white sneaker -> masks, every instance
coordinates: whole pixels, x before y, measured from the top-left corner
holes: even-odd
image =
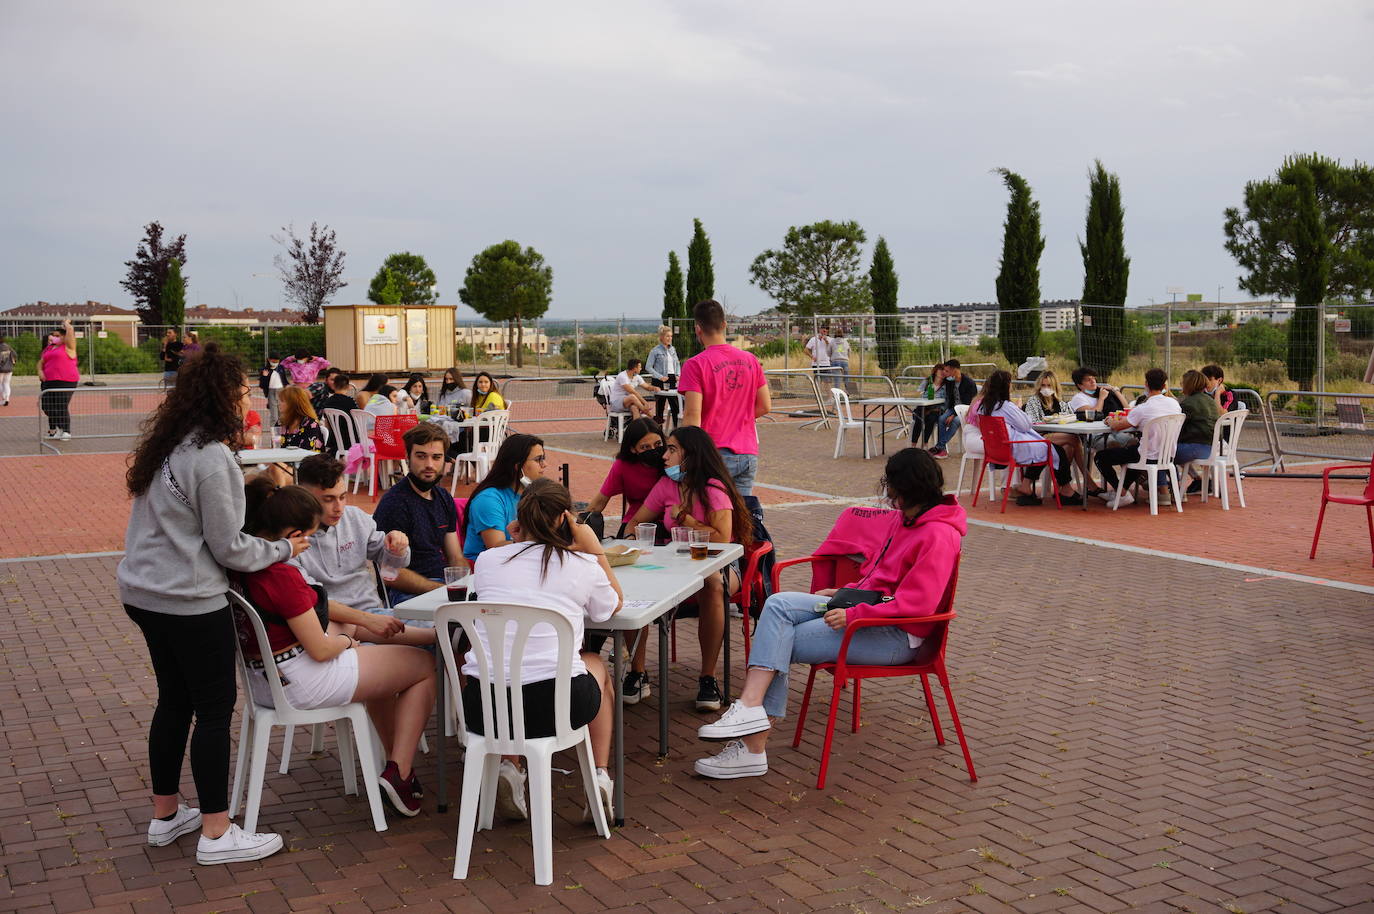
[[[1171,492],[1166,489],[1162,489],[1159,493],[1157,499],[1158,506],[1172,506]]]
[[[1108,500],[1108,506],[1114,510],[1120,507],[1128,506],[1135,503],[1135,498],[1129,493],[1123,491],[1119,497],[1114,496]]]
[[[503,818],[519,820],[528,819],[528,812],[525,792],[526,776],[513,762],[503,759],[500,764],[497,785],[496,810]]]
[[[725,744],[721,752],[716,755],[697,760],[694,764],[695,771],[702,776],[718,779],[731,779],[763,775],[768,771],[766,752],[756,754],[748,751],[741,740],[735,740]]]
[[[47,437],[51,439],[57,437],[60,432],[56,429],[49,429],[47,433]]]
[[[184,835],[200,828],[202,819],[199,809],[190,808],[183,804],[180,804],[172,820],[153,819],[150,823],[147,836],[147,843],[151,846],[158,847],[167,845]]]
[[[1104,501],[1109,502],[1115,497],[1115,489],[1105,489],[1095,494],[1096,496]]]
[[[614,824],[613,806],[614,788],[614,781],[605,770],[598,769],[595,774],[597,791],[608,824]],[[585,806],[583,814],[584,821],[593,821],[591,806]]]
[[[251,861],[267,857],[281,850],[284,843],[279,835],[271,833],[246,833],[236,824],[231,823],[225,833],[218,838],[212,839],[204,835],[200,837],[197,850],[197,862],[204,865]]]
[[[747,707],[739,700],[735,700],[717,721],[701,726],[698,731],[699,738],[709,740],[732,739],[768,730],[772,727],[762,706]]]
[[[60,439],[65,441],[70,440],[72,436],[69,432],[63,431],[60,435]]]

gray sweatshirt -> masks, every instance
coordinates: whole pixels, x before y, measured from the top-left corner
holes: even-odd
[[[228,585],[225,569],[251,572],[291,558],[291,545],[285,541],[271,542],[242,532],[245,510],[243,474],[228,446],[216,442],[198,448],[184,441],[170,455],[146,492],[134,498],[126,534],[126,554],[116,570],[121,602],[148,611],[187,616],[213,612],[226,606]]]
[[[381,558],[386,533],[378,530],[373,518],[358,508],[350,505],[346,507],[339,523],[332,527],[323,527],[310,538],[311,547],[290,561],[304,572],[308,581],[321,584],[331,599],[355,609],[371,610],[380,606],[372,562]],[[409,548],[402,556],[405,564],[409,564]]]

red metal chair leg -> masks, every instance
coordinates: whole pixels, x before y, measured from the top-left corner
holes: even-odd
[[[1058,510],[1062,510],[1062,504],[1060,500],[1060,489],[1055,472],[1052,459],[1046,464],[1046,469],[1050,474],[1052,489]]]
[[[1325,509],[1327,505],[1327,501],[1323,498],[1320,509],[1309,558],[1314,560],[1317,549],[1318,541],[1323,522]]]
[[[972,503],[973,506],[976,506],[984,477],[987,467],[987,461],[983,459],[980,463],[980,467],[977,479],[977,483],[974,488]]]
[[[832,690],[832,696],[827,721],[817,785],[818,790],[824,788],[838,711],[839,700],[845,684],[837,679],[834,683]]]
[[[928,679],[928,675],[923,673],[920,677],[926,703],[938,745],[944,745],[945,741],[940,720]]]
[[[1370,532],[1372,559],[1372,564],[1374,564],[1374,506],[1366,505],[1367,518],[1367,522]]]
[[[977,777],[965,737],[957,711],[946,671],[941,667],[937,672],[941,685],[944,691],[955,729],[966,763],[971,782],[977,782]]]
[[[1001,509],[1000,513],[1005,514],[1009,493],[1011,489],[1011,482],[1017,468],[1017,464],[1014,461],[1006,467],[1006,481],[1004,487]]]
[[[743,640],[745,668],[748,669],[748,663],[750,654],[751,640],[750,628],[751,622],[752,594],[745,600],[741,604],[742,614]]]
[[[852,718],[852,733],[858,733],[860,728],[861,692],[861,680],[856,678],[853,682],[853,687],[854,693],[853,697]]]
[[[798,721],[793,743],[794,748],[800,745],[811,698],[817,667],[812,666],[798,715]]]

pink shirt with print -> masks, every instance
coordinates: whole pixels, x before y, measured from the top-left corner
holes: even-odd
[[[663,512],[662,522],[669,529],[679,525],[671,510],[681,504],[682,498],[677,483],[665,476],[651,490],[642,507],[650,510]],[[709,513],[721,510],[732,510],[733,506],[725,489],[721,483],[713,479],[707,485],[707,503],[704,507],[696,498],[692,498],[688,513],[701,524],[709,524]]]
[[[717,448],[728,449],[738,454],[757,455],[759,450],[754,411],[757,391],[767,384],[761,364],[755,356],[727,344],[717,344],[707,348],[683,364],[678,386],[679,392],[699,392],[702,397],[700,426],[710,435]]]

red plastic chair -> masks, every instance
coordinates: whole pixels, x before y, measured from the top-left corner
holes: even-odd
[[[1365,507],[1370,534],[1371,552],[1374,553],[1374,454],[1368,464],[1352,464],[1328,466],[1323,471],[1323,488],[1320,509],[1309,559],[1315,558],[1319,538],[1327,503],[1347,504]],[[1362,469],[1370,473],[1362,495],[1333,495],[1330,491],[1330,475],[1332,471]]]
[[[371,486],[374,503],[380,496],[379,465],[382,460],[406,460],[406,452],[403,436],[406,431],[418,424],[419,420],[413,413],[388,416],[378,416],[375,421],[373,434],[369,437],[374,449],[371,462]]]
[[[979,416],[978,427],[981,433],[984,447],[984,459],[974,491],[972,504],[976,506],[985,473],[989,464],[1006,465],[1007,471],[1000,513],[1005,513],[1007,505],[1007,496],[1010,490],[1014,473],[1017,468],[1043,466],[1050,470],[1051,481],[1056,506],[1062,510],[1059,493],[1059,485],[1053,471],[1053,449],[1050,443],[1042,439],[1011,440],[1005,421],[1001,416]],[[1018,463],[1014,456],[1013,444],[1039,444],[1045,446],[1046,456],[1042,461]]]
[[[804,729],[816,673],[821,670],[830,672],[834,680],[816,789],[824,789],[841,692],[849,682],[853,682],[853,707],[852,732],[858,732],[860,724],[861,680],[868,678],[889,678],[901,676],[919,676],[938,745],[945,745],[945,739],[928,679],[929,674],[937,676],[945,695],[955,729],[964,757],[971,782],[976,782],[977,776],[951,691],[945,660],[949,623],[957,617],[952,608],[957,585],[958,569],[957,563],[936,614],[922,617],[861,619],[847,624],[836,661],[812,665],[799,715],[793,746],[799,746]],[[863,628],[904,623],[935,624],[934,628],[923,641],[912,663],[899,666],[851,666],[846,659],[848,647],[854,632]],[[813,556],[790,561],[788,565],[829,557]],[[781,562],[773,575],[774,591],[779,590],[778,573],[782,566]]]
[[[759,568],[760,561],[763,556],[773,551],[773,543],[766,541],[756,541],[745,553],[746,567],[739,591],[728,598],[727,604],[732,603],[740,607],[743,613],[743,630],[746,667],[750,648],[750,633],[751,611],[754,606],[753,594],[757,593],[758,597],[757,605],[761,608],[765,593],[763,580]],[[670,657],[672,662],[677,663],[675,615],[670,627]]]

